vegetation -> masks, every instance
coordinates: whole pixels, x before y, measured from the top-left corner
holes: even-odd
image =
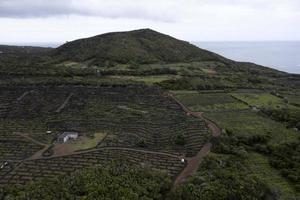
[[[18,187],[10,187],[1,191],[0,194],[0,198],[21,200],[25,199],[38,200],[42,199],[46,200],[59,199],[116,199],[132,200],[149,199],[164,200],[171,187],[171,180],[166,174],[148,169],[147,168],[135,167],[125,164],[113,163],[106,166],[99,166],[88,169],[80,170],[73,173],[49,180],[45,179],[37,182],[27,184],[26,186]]]
[[[292,182],[295,188],[299,191],[300,191],[300,143],[300,136],[297,141],[296,139],[294,142],[286,143],[280,145],[276,145],[269,147],[270,149],[270,153],[271,157],[270,162],[271,166],[279,170],[281,174]]]
[[[264,114],[265,113],[271,118],[286,125],[288,127],[292,128],[294,127],[300,130],[300,109],[296,108],[298,109],[263,109]]]
[[[295,103],[294,105],[289,102],[288,99],[282,96],[277,95],[273,93],[248,93],[244,94],[233,94],[233,98],[234,97],[239,100],[250,106],[260,108],[263,113],[267,115],[272,119],[282,123],[286,125],[288,127],[297,127],[297,126],[300,121],[300,108]]]
[[[249,170],[245,165],[243,159],[233,155],[211,154],[210,156],[206,157],[199,168],[199,172],[186,183],[182,186],[176,189],[172,195],[172,199],[181,199],[188,200],[201,199],[205,200],[218,199],[222,200],[231,199],[263,199],[271,195],[268,187],[257,177],[255,175],[249,174]]]
[[[197,111],[206,110],[205,116],[217,122],[223,131],[219,143],[214,146],[213,150],[214,154],[206,158],[197,175],[191,179],[188,183],[176,191],[176,194],[187,199],[227,199],[231,197],[238,199],[263,199],[267,198],[276,199],[291,199],[299,197],[299,190],[298,186],[299,182],[299,138],[298,133],[294,130],[289,128],[282,122],[272,120],[271,115],[267,115],[266,111],[268,106],[272,106],[271,108],[277,109],[278,104],[284,107],[290,107],[287,103],[271,95],[260,93],[239,93],[239,96],[231,93],[213,93],[213,91],[207,93],[203,93],[188,91],[175,91],[176,97],[186,104],[193,110]],[[248,189],[256,187],[255,191],[243,196],[243,189]],[[263,111],[262,112],[249,110],[254,104]],[[211,189],[219,184],[221,189],[217,190]],[[229,110],[226,106],[230,103],[237,106],[232,106]],[[227,187],[222,190],[223,185],[234,185],[231,187]],[[247,177],[247,180],[253,181],[245,183],[243,177]],[[239,108],[240,104],[248,107],[247,111],[244,107]],[[207,162],[216,164],[212,166],[207,165]],[[230,179],[223,174],[230,175]],[[235,169],[233,165],[239,165]],[[200,196],[205,193],[206,197]],[[230,183],[225,182],[229,179]],[[266,103],[271,100],[272,103]]]
[[[5,107],[1,114],[2,120],[0,134],[18,132],[25,133],[33,139],[46,145],[51,145],[43,155],[47,155],[47,157],[30,161],[22,160],[30,157],[39,150],[43,148],[39,145],[16,148],[12,145],[3,146],[3,152],[10,154],[13,150],[24,156],[0,156],[3,162],[7,159],[18,160],[18,168],[14,168],[8,173],[1,177],[0,186],[15,183],[23,184],[32,179],[38,179],[45,176],[51,178],[81,167],[91,166],[97,163],[103,164],[111,160],[117,160],[121,158],[127,158],[132,164],[145,163],[153,168],[166,171],[173,177],[179,173],[183,166],[176,154],[194,156],[206,141],[209,134],[204,123],[194,118],[185,115],[177,104],[163,93],[159,88],[151,87],[129,85],[131,86],[99,87],[67,86],[14,87],[3,90],[3,98],[1,102]],[[95,133],[94,138],[79,137],[77,141],[70,141],[65,144],[55,144],[56,138],[63,131],[76,131],[87,136]],[[161,151],[173,155],[164,157],[159,154]],[[180,140],[178,146],[172,138],[177,138],[178,134]],[[2,137],[3,143],[9,143],[8,138]],[[65,158],[70,152],[75,154]],[[57,157],[51,158],[53,152]],[[47,134],[47,129],[52,132]],[[146,153],[150,151],[156,153]],[[8,146],[11,151],[8,152]]]
[[[254,153],[254,151],[260,152],[252,147],[255,146],[265,144],[268,139],[256,137],[256,139],[246,140],[241,139],[230,132],[223,132],[221,137],[219,143],[214,146],[213,153],[206,157],[201,164],[197,174],[189,179],[187,183],[176,189],[172,194],[172,199],[297,199],[299,196],[299,192],[296,179],[290,183],[289,179],[273,167],[270,154],[266,154]],[[297,169],[285,170],[291,173],[295,173],[290,177],[299,177],[299,174],[296,174]],[[295,155],[293,158],[299,159],[298,153],[294,151]],[[294,160],[293,165],[298,167],[298,162]],[[284,161],[279,162],[284,163]]]
[[[187,94],[179,92],[178,94],[177,92],[177,97],[183,104],[188,106],[191,110],[196,111],[209,111],[207,112],[213,111],[234,110],[250,109],[249,108],[249,106],[244,103],[240,102],[233,98],[230,94],[226,93],[202,93],[196,92]]]
[[[127,32],[110,33],[67,43],[56,49],[28,47],[0,46],[0,148],[0,199],[193,199],[299,199],[300,186],[300,152],[299,148],[300,110],[299,103],[300,89],[300,76],[286,73],[249,63],[235,62],[166,35],[147,29]],[[182,185],[171,190],[171,181],[180,173],[187,163],[181,162],[177,155],[187,158],[195,156],[208,140],[210,135],[204,122],[185,113],[169,95],[171,89],[173,94],[192,111],[203,112],[206,117],[216,122],[222,130],[222,136],[218,139],[209,140],[213,143],[212,153],[203,160],[197,173]],[[75,131],[88,135],[96,133],[93,137],[60,145],[64,147],[70,145],[79,152],[63,152],[53,155],[58,134],[66,130]],[[120,164],[125,159],[127,164]]]
[[[220,60],[226,60],[220,56],[204,50],[202,50],[186,42],[180,41],[166,35],[164,35],[149,29],[143,29],[134,31],[126,32],[110,33],[93,37],[91,38],[77,40],[63,45],[54,51],[55,56],[64,60],[70,60],[83,62],[88,62],[92,64],[110,65],[114,65],[114,63],[119,63],[126,64],[135,63],[142,64],[164,62],[173,62],[192,61],[197,60],[206,61],[219,59]]]
[[[234,97],[250,105],[259,107],[260,108],[284,108],[288,107],[288,106],[284,100],[269,93],[241,93],[239,94],[233,94]]]
[[[185,145],[186,143],[185,138],[183,134],[177,134],[175,138],[175,144],[178,145]]]
[[[90,149],[96,147],[107,135],[107,133],[98,132],[90,136],[86,136],[81,138],[78,140],[73,141],[71,145],[72,147],[75,151],[78,150]]]
[[[231,111],[233,112],[228,112],[210,113],[206,115],[213,120],[218,122],[218,124],[228,132],[234,133],[237,137],[241,137],[241,139],[250,140],[255,136],[259,136],[269,138],[268,142],[273,143],[271,144],[276,144],[280,143],[284,141],[294,141],[297,137],[297,132],[291,129],[287,129],[283,124],[276,122],[264,116],[262,116],[254,112],[249,111],[239,112]]]
[[[0,51],[4,52],[0,56],[0,85],[4,86],[13,85],[44,84],[59,85],[63,84],[92,85],[138,84],[142,83],[151,84],[156,84],[166,89],[202,90],[248,88],[281,89],[287,85],[294,90],[297,87],[290,80],[298,80],[299,76],[291,75],[268,68],[249,63],[234,62],[211,52],[196,47],[188,43],[154,31],[149,29],[138,30],[126,32],[110,33],[89,38],[69,42],[56,49],[46,48],[0,46]]]

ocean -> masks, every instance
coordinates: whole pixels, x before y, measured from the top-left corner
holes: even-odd
[[[192,42],[197,46],[204,49],[217,53],[225,57],[238,61],[244,61],[251,62],[283,71],[291,73],[295,73],[300,74],[300,41],[292,41],[282,42],[284,41],[268,42],[206,42]]]

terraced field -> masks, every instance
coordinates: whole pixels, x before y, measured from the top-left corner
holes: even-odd
[[[43,159],[29,160],[22,163],[16,166],[14,170],[5,176],[4,175],[0,181],[0,184],[23,184],[31,180],[35,180],[43,178],[50,178],[59,175],[72,172],[77,169],[81,169],[85,167],[99,165],[101,164],[104,165],[109,162],[114,161],[120,160],[139,165],[141,164],[145,166],[164,171],[168,173],[172,176],[174,176],[178,174],[184,166],[184,164],[180,162],[179,158],[175,156],[140,151],[123,149],[101,149],[72,155]]]
[[[113,87],[71,87],[66,86],[62,87],[21,87],[6,90],[4,95],[9,96],[11,100],[6,103],[7,107],[5,114],[1,115],[0,141],[7,145],[1,145],[1,154],[0,159],[2,163],[9,160],[9,165],[0,170],[1,180],[0,185],[13,184],[23,184],[30,180],[34,180],[46,177],[51,177],[73,171],[80,168],[100,164],[104,164],[113,160],[125,160],[131,163],[138,164],[165,171],[174,177],[181,172],[186,163],[181,163],[181,158],[191,157],[196,155],[204,144],[209,140],[209,134],[204,122],[194,117],[186,115],[175,101],[158,88],[141,86]],[[48,146],[51,148],[56,145],[56,136],[63,131],[77,131],[81,135],[92,136],[96,133],[106,133],[104,138],[92,149],[75,151],[68,154],[54,155],[47,157],[40,156],[32,158],[35,153]],[[45,133],[50,129],[52,133]]]

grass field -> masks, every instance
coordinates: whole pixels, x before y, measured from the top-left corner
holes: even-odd
[[[270,142],[275,144],[283,142],[289,142],[293,141],[298,137],[298,133],[292,129],[288,129],[282,124],[274,121],[266,117],[260,115],[254,112],[248,111],[242,112],[227,112],[209,113],[205,116],[215,121],[221,127],[231,132],[232,132],[238,136],[245,136],[247,137],[253,135],[266,135],[270,136]]]
[[[238,101],[230,96],[230,94],[224,93],[210,93],[204,94],[196,92],[188,91],[178,91],[176,92],[175,93],[177,98],[192,110],[195,111],[204,111],[208,112],[212,111],[233,110],[249,109],[249,106],[248,106],[244,103]]]
[[[289,103],[293,104],[297,104],[300,105],[300,95],[284,95],[282,96],[286,97],[289,102]]]
[[[278,191],[281,195],[280,199],[285,200],[290,198],[293,197],[296,192],[293,188],[291,184],[284,178],[281,175],[277,170],[271,167],[269,163],[268,158],[260,154],[256,153],[249,153],[248,163],[250,168],[252,171],[252,173],[259,177],[273,189]]]
[[[147,85],[153,85],[153,84],[161,82],[167,80],[175,79],[179,77],[180,76],[172,75],[157,75],[153,76],[110,76],[110,78],[124,80],[129,81],[127,80],[132,81],[142,82],[145,83]]]
[[[100,142],[107,136],[107,133],[97,132],[92,137],[86,136],[80,137],[78,140],[72,141],[71,146],[74,151],[95,148],[98,144]]]
[[[297,109],[296,107],[289,105],[283,100],[285,99],[280,98],[269,93],[258,93],[260,94],[252,93],[234,93],[233,96],[242,101],[243,101],[252,106],[256,106],[262,108],[262,107],[267,108],[278,109],[282,108]]]

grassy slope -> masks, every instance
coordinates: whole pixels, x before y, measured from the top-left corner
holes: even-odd
[[[149,29],[143,29],[134,31],[125,32],[109,33],[89,38],[82,39],[67,43],[56,49],[45,49],[28,47],[24,48],[16,47],[12,47],[13,53],[8,54],[3,52],[0,56],[0,69],[1,85],[40,84],[83,84],[96,85],[101,84],[138,83],[143,82],[147,84],[158,84],[162,87],[168,89],[181,89],[213,89],[236,88],[274,88],[274,82],[277,87],[282,87],[287,81],[287,74],[268,68],[249,63],[245,63],[235,62],[213,53],[199,48],[188,43]],[[110,78],[106,76],[118,76],[118,78]],[[297,76],[292,78],[297,80]]]
[[[206,111],[205,115],[216,122],[221,128],[225,129],[229,132],[233,133],[234,136],[239,138],[250,137],[254,135],[268,135],[271,139],[267,142],[271,145],[277,145],[281,143],[296,141],[298,136],[297,132],[291,129],[287,129],[283,124],[274,121],[268,118],[250,110],[246,111],[239,111],[239,109],[245,108],[246,105],[232,98],[230,93],[212,93],[204,94],[194,91],[173,91],[179,99],[193,110],[198,111]],[[296,193],[295,189],[288,180],[281,175],[279,171],[271,167],[269,163],[269,158],[265,155],[257,153],[251,150],[248,150],[246,167],[247,166],[252,174],[258,177],[267,184],[270,188],[277,189],[279,188],[281,195],[281,199],[286,199],[295,195]],[[272,95],[266,94],[256,95],[243,93],[238,96],[255,97],[251,102],[262,106],[266,105],[271,106],[286,105],[282,100]],[[230,103],[236,106],[231,106],[230,109],[234,108],[236,110],[228,110],[226,105]]]
[[[233,132],[238,136],[242,136],[261,135],[269,135],[271,139],[270,142],[276,144],[283,142],[289,142],[293,141],[298,137],[297,132],[291,129],[288,129],[283,125],[268,118],[261,116],[256,113],[251,111],[244,112],[240,112],[227,112],[209,113],[205,114],[210,118],[217,122],[221,127]]]
[[[139,30],[124,32],[109,33],[92,37],[90,38],[82,39],[67,43],[58,48],[54,52],[55,56],[66,60],[81,61],[79,62],[87,61],[94,64],[104,64],[105,62],[128,63],[132,62],[141,63],[175,62],[184,62],[196,60],[227,60],[211,52],[199,49],[195,46],[188,43],[157,32],[149,29],[142,29]]]
[[[91,137],[93,138],[89,137],[80,138],[80,140],[76,140],[74,141],[70,144],[73,150],[82,150],[94,148],[98,145],[99,141],[100,142],[106,137],[107,133],[97,132],[98,133],[93,133],[95,134]]]
[[[237,101],[228,94],[221,93],[209,94],[201,94],[197,92],[193,92],[195,93],[183,94],[178,94],[177,96],[181,102],[182,102],[186,105],[189,106],[190,109],[194,111],[215,111],[228,110],[232,110],[249,109],[249,107],[243,103]]]
[[[283,177],[281,175],[278,170],[275,169],[269,164],[268,157],[265,156],[261,154],[255,153],[250,153],[249,156],[249,165],[251,169],[253,174],[257,175],[259,177],[264,181],[271,187],[280,191],[281,191],[282,195],[281,199],[287,199],[295,194],[295,190],[293,188],[292,184],[289,182]]]

